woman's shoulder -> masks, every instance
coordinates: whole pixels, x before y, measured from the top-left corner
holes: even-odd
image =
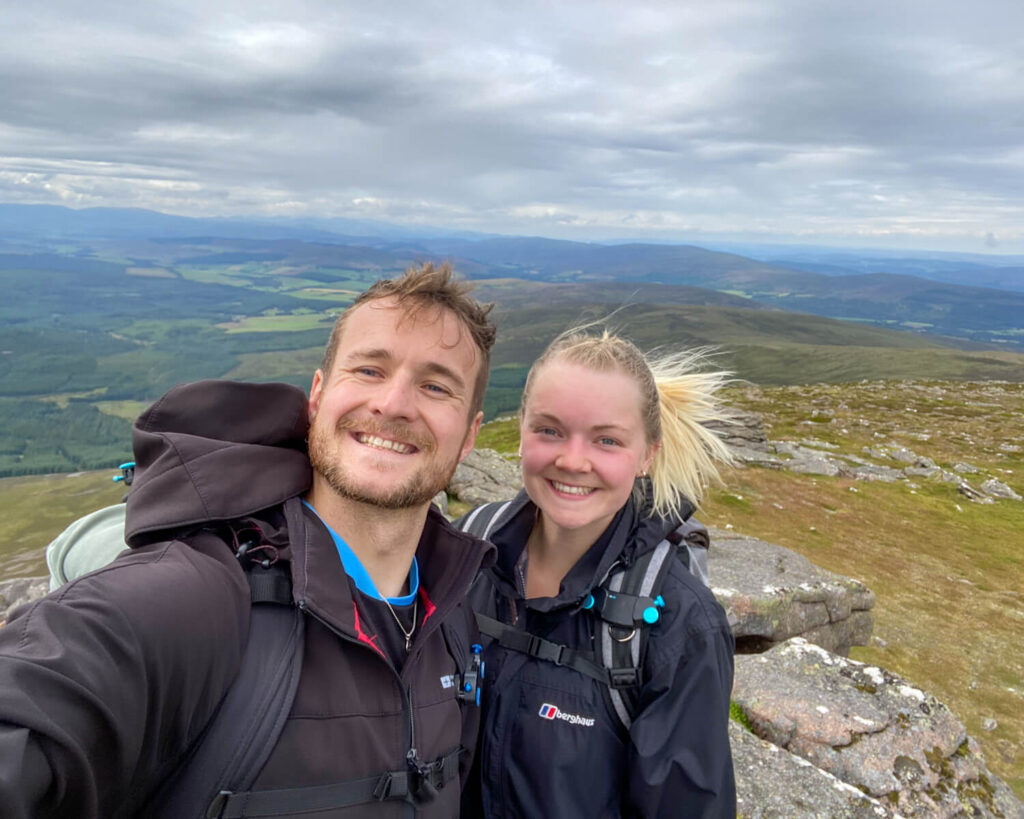
[[[665,618],[666,625],[672,624],[673,630],[689,633],[704,633],[730,629],[725,611],[708,586],[688,568],[683,555],[679,555],[675,558],[670,558],[671,562],[665,574],[660,593],[664,600]]]

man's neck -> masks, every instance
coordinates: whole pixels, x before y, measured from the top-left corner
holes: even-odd
[[[397,597],[402,595],[425,523],[429,503],[410,509],[387,509],[341,497],[315,475],[313,484],[306,498],[324,522],[340,536],[358,557],[380,594],[386,597]]]

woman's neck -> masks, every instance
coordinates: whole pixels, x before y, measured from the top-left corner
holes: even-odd
[[[559,594],[562,581],[572,568],[597,540],[607,527],[609,520],[596,521],[588,526],[569,529],[559,526],[540,512],[537,517],[526,544],[527,553],[526,592],[527,599],[542,597],[554,597]]]

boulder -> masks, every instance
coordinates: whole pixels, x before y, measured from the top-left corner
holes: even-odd
[[[30,578],[16,578],[4,580],[0,580],[0,623],[6,622],[11,612],[18,606],[33,602],[49,593],[49,577],[32,577]]]
[[[816,819],[825,816],[835,819],[880,819],[893,816],[892,811],[884,804],[797,756],[754,735],[734,721],[730,721],[729,732],[736,783],[738,816],[744,819]]]
[[[707,428],[714,430],[722,440],[732,448],[746,449],[764,452],[768,451],[767,438],[761,416],[754,412],[732,409],[724,420],[706,421]]]
[[[839,475],[842,467],[839,463],[820,451],[789,441],[781,441],[774,444],[775,452],[790,456],[791,460],[782,462],[782,468],[795,473],[834,476]]]
[[[990,496],[995,498],[1016,500],[1019,501],[1023,498],[1006,484],[996,479],[991,479],[984,481],[981,485],[981,491]]]
[[[891,467],[878,465],[864,465],[848,470],[850,475],[858,480],[872,481],[893,482],[907,478],[903,471]]]
[[[804,759],[851,786],[888,805],[903,817],[1024,817],[1024,806],[1006,785],[988,770],[977,744],[967,734],[963,724],[938,700],[889,671],[843,658],[797,637],[760,655],[737,657],[734,699],[758,736]]]
[[[804,557],[778,545],[719,529],[712,529],[709,556],[709,571],[713,593],[726,610],[740,652],[759,651],[798,635],[837,653],[848,654],[851,645],[866,645],[870,639],[872,627],[871,609],[875,602],[875,595],[859,581],[838,575],[816,566]]]
[[[473,450],[458,467],[448,486],[448,492],[464,502],[473,505],[508,499],[515,495],[522,486],[520,471],[517,465],[511,463],[494,450],[484,448]]]

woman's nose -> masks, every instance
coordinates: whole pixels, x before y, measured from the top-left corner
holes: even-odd
[[[590,470],[590,462],[587,456],[583,442],[574,438],[570,438],[565,443],[555,462],[556,467],[570,472],[585,472]]]

